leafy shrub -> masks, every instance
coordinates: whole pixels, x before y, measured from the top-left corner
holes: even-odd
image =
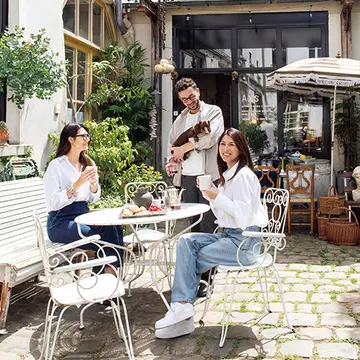
[[[118,207],[124,204],[124,192],[125,186],[128,182],[139,181],[155,181],[162,180],[162,174],[158,172],[151,166],[147,166],[144,164],[138,165],[134,164],[136,151],[128,137],[128,126],[117,126],[117,119],[112,118],[108,118],[99,123],[92,121],[87,121],[84,123],[88,128],[91,135],[91,141],[89,145],[88,155],[92,158],[98,167],[99,179],[102,189],[101,200],[89,206],[94,209],[113,207]],[[59,134],[53,133],[48,135],[52,144],[57,147],[59,143]],[[50,157],[52,160],[55,156],[55,150]]]
[[[239,126],[239,130],[243,132],[245,136],[248,145],[253,152],[257,156],[259,155],[268,147],[269,143],[268,138],[266,132],[260,128],[261,127],[254,123],[247,123],[249,122],[242,121]]]
[[[0,39],[0,92],[4,91],[5,81],[12,94],[8,100],[15,103],[18,108],[22,108],[26,98],[31,98],[35,96],[40,99],[49,99],[57,90],[65,85],[65,71],[64,64],[56,59],[59,54],[54,54],[50,45],[50,39],[45,36],[45,29],[41,29],[37,34],[30,34],[26,37],[24,28],[16,26],[13,32],[7,30]]]

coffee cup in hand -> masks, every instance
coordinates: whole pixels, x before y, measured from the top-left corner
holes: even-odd
[[[210,189],[212,181],[211,176],[212,175],[201,175],[203,176],[198,176],[198,185],[200,190],[202,191]]]

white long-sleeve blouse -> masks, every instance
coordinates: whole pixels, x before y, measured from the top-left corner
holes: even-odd
[[[96,202],[100,197],[101,190],[100,189],[100,184],[96,193],[91,192],[90,187],[90,183],[89,181],[85,183],[77,190],[78,196],[69,198],[67,194],[67,188],[73,183],[77,181],[82,171],[79,172],[70,162],[67,156],[65,155],[51,161],[46,171],[44,176],[45,194],[48,212],[59,210],[72,203],[79,201]]]
[[[244,230],[250,226],[258,226],[263,227],[267,225],[268,217],[266,207],[262,204],[260,195],[261,189],[258,179],[254,173],[246,166],[239,171],[233,179],[231,179],[237,168],[237,164],[224,172],[225,184],[219,187],[220,192],[214,200],[209,200],[212,210],[217,218],[218,225],[221,227],[232,228],[239,228]]]

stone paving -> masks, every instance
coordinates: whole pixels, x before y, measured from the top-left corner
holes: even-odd
[[[205,327],[198,326],[192,335],[170,340],[159,340],[154,337],[154,322],[164,314],[165,308],[159,297],[152,288],[147,271],[134,286],[133,297],[125,299],[128,308],[133,337],[136,359],[142,360],[165,359],[182,360],[249,359],[285,359],[289,360],[304,359],[360,359],[360,247],[338,247],[312,237],[298,234],[287,238],[287,247],[278,257],[277,267],[282,278],[288,312],[296,331],[292,334],[287,327],[275,282],[271,276],[269,284],[271,313],[263,316],[264,305],[255,273],[243,273],[239,279],[230,328],[224,348],[218,347],[221,328],[219,324],[223,303],[224,274],[218,273],[210,309],[205,319]],[[85,312],[85,330],[78,330],[79,309],[68,310],[62,323],[56,350],[56,359],[73,360],[87,359],[94,360],[127,359],[122,342],[118,339],[110,311],[101,305],[95,305]],[[0,360],[31,360],[39,358],[48,291],[44,284],[35,283],[17,287],[11,304],[6,335],[0,335]],[[199,302],[196,306],[198,320],[204,304]]]

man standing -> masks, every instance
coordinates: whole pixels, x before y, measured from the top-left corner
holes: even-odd
[[[216,186],[219,178],[217,163],[217,142],[224,129],[224,124],[222,112],[218,106],[207,104],[200,100],[200,91],[195,82],[190,78],[181,78],[175,85],[175,90],[179,98],[186,107],[177,118],[173,124],[169,136],[169,158],[166,168],[169,175],[173,175],[170,169],[173,168],[174,162],[179,163],[178,170],[174,177],[174,185],[186,189],[183,194],[184,203],[208,203],[197,186],[196,181],[197,176],[206,174],[211,176]],[[207,134],[200,134],[198,142],[191,139],[184,145],[177,147],[172,147],[172,145],[179,135],[196,124],[199,120],[206,120],[210,121],[210,127],[211,131]],[[192,232],[200,232],[211,233],[216,229],[215,217],[211,210],[204,214],[202,221],[196,226],[192,228]],[[197,296],[204,296],[204,286],[201,286]],[[190,152],[188,159],[184,160],[184,154]],[[195,217],[190,220],[193,224],[199,217]],[[202,279],[207,281],[207,274],[203,274]]]

